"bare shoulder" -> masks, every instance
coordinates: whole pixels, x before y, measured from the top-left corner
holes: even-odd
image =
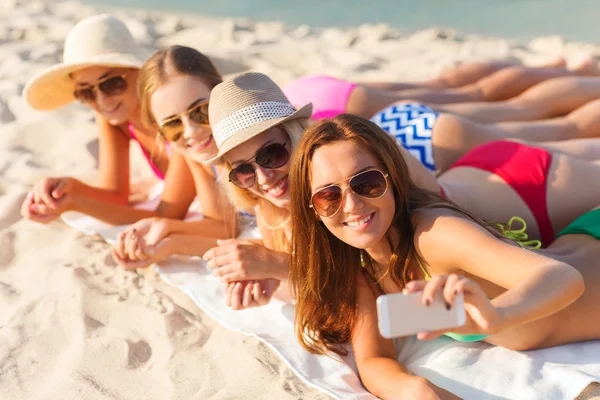
[[[454,210],[442,208],[430,208],[428,209],[422,209],[413,214],[412,220],[415,236],[415,240],[421,237],[444,238],[451,234],[456,240],[456,235],[474,229],[478,231],[486,232],[488,231],[477,223],[466,216]]]
[[[458,258],[465,252],[465,246],[470,247],[469,243],[473,244],[479,242],[482,238],[487,239],[495,239],[492,234],[479,224],[456,211],[442,208],[435,208],[420,210],[414,214],[412,219],[414,230],[414,236],[413,238],[416,249],[419,253],[430,265],[438,261],[442,264],[446,261],[452,260],[455,254]]]

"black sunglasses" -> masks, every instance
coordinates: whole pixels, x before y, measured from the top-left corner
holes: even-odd
[[[253,165],[255,163],[262,167],[270,169],[275,169],[284,166],[289,160],[290,154],[286,148],[287,137],[283,144],[276,143],[267,145],[256,152],[255,156],[234,168],[229,172],[229,181],[240,188],[246,189],[252,187],[256,180],[256,171]]]
[[[116,96],[125,92],[127,88],[127,82],[125,79],[126,73],[119,75],[106,77],[101,79],[94,85],[89,85],[75,90],[73,94],[76,99],[85,104],[91,103],[96,101],[97,94],[96,89],[101,91],[105,96]]]

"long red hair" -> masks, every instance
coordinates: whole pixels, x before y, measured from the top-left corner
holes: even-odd
[[[372,154],[389,175],[389,184],[395,199],[395,213],[391,225],[396,228],[399,240],[394,246],[388,235],[388,241],[394,252],[386,272],[398,286],[402,287],[413,278],[407,266],[412,257],[418,257],[413,241],[414,233],[411,218],[415,211],[425,208],[448,208],[483,226],[499,238],[498,233],[484,221],[461,209],[453,203],[434,193],[418,188],[410,178],[408,166],[395,140],[375,124],[359,117],[343,114],[329,120],[323,120],[307,129],[295,150],[290,171],[292,228],[290,278],[290,285],[296,301],[295,329],[297,337],[304,348],[313,353],[324,354],[331,352],[343,355],[347,353],[344,345],[350,341],[357,317],[356,300],[357,275],[366,271],[361,266],[359,250],[338,239],[317,218],[309,204],[312,193],[310,187],[311,161],[316,149],[340,141],[351,141]]]

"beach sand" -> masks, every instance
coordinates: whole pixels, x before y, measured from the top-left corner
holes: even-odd
[[[35,112],[27,106],[21,96],[22,87],[34,73],[61,60],[63,39],[77,20],[100,11],[75,1],[2,0],[0,11],[0,339],[0,399],[328,399],[326,395],[305,386],[275,354],[259,341],[224,329],[196,307],[184,294],[161,282],[152,272],[138,274],[117,269],[110,256],[110,247],[97,237],[87,237],[58,221],[44,226],[21,219],[19,208],[32,183],[44,176],[93,176],[97,163],[97,143],[91,113],[77,104],[52,112]],[[584,54],[598,55],[599,48],[587,43],[566,43],[557,37],[540,38],[527,43],[496,38],[486,38],[433,28],[410,34],[381,25],[344,29],[315,30],[306,26],[290,27],[278,23],[175,15],[129,10],[110,10],[126,21],[136,38],[150,51],[162,45],[181,44],[195,47],[213,57],[223,73],[229,74],[250,69],[267,73],[281,84],[308,73],[324,73],[355,80],[416,80],[429,78],[457,62],[470,59],[509,58],[536,65],[564,56],[572,63]],[[143,179],[152,175],[134,145],[134,179]],[[600,399],[599,385],[590,385],[581,399]]]

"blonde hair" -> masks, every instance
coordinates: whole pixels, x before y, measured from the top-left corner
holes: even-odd
[[[275,205],[269,201],[254,194],[249,189],[242,189],[229,182],[226,178],[219,181],[221,181],[228,198],[232,203],[236,209],[248,212],[256,212],[258,218],[260,218],[268,225],[277,226],[287,218],[288,213]],[[293,152],[309,125],[307,118],[299,118],[294,120],[286,121],[279,125],[288,135],[291,143],[290,147]],[[289,252],[289,242],[283,228],[272,230],[273,236],[273,240],[276,251]],[[223,175],[227,177],[232,168],[231,164],[224,158],[221,158],[221,160],[224,171]]]
[[[166,83],[170,77],[178,75],[184,75],[196,77],[204,83],[211,90],[217,85],[222,82],[222,77],[208,57],[195,49],[183,46],[175,45],[155,52],[143,65],[139,71],[137,83],[137,91],[140,102],[141,114],[142,121],[149,129],[157,129],[158,125],[151,110],[150,101],[151,97],[158,88]]]

